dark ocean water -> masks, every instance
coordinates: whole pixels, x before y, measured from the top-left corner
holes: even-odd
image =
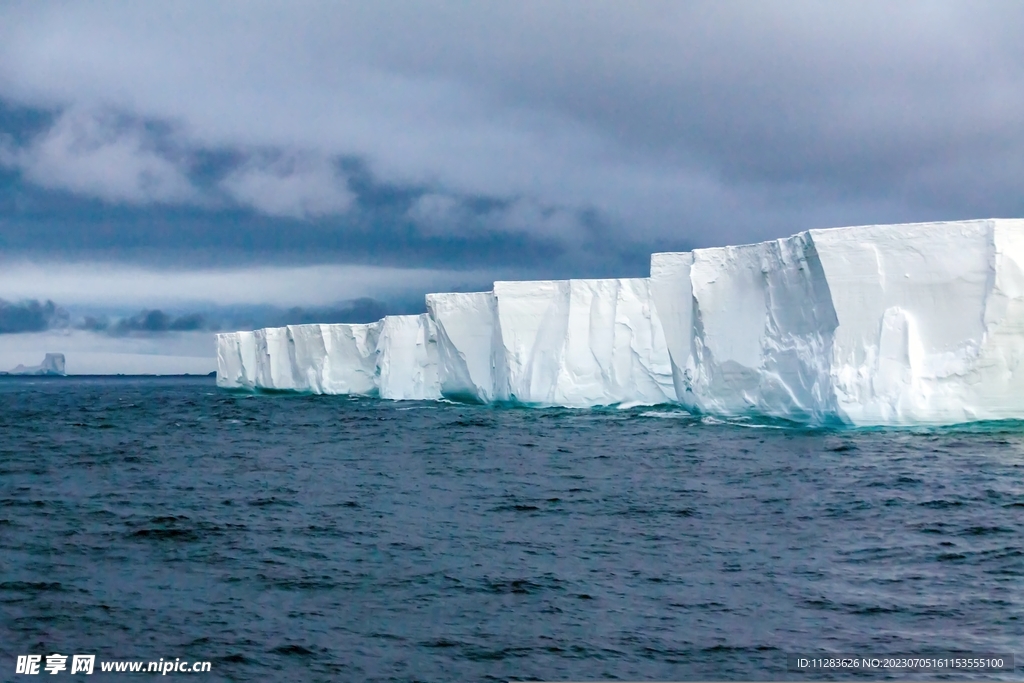
[[[918,653],[951,650],[1024,654],[1024,424],[1014,423],[936,430],[816,431],[694,419],[670,408],[590,411],[538,410],[287,395],[244,396],[217,391],[211,379],[68,379],[0,380],[0,680],[33,680],[14,675],[17,654],[94,653],[98,660],[210,659],[211,674],[175,676],[191,680],[272,681],[388,681],[782,679],[812,678],[786,670],[787,653]],[[123,680],[125,675],[96,675],[81,680]],[[1021,678],[1016,674],[981,674],[978,678]]]

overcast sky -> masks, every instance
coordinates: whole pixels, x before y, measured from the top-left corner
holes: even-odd
[[[204,2],[5,2],[0,12],[0,299],[53,298],[58,305],[135,309],[231,305],[313,306],[363,297],[407,302],[432,289],[483,287],[499,278],[643,276],[650,252],[756,241],[813,227],[1024,215],[1024,4],[1017,2],[618,2],[553,0],[501,2]]]

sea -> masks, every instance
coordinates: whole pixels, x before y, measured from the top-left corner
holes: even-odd
[[[791,658],[1024,655],[1024,422],[916,429],[808,429],[785,423],[699,418],[670,406],[590,410],[536,409],[305,395],[231,393],[217,389],[212,378],[69,377],[0,379],[0,680],[35,680],[15,672],[19,656],[65,654],[69,667],[52,680],[152,680],[155,674],[104,673],[102,661],[210,662],[208,673],[169,673],[171,679],[221,681],[482,681],[939,679],[1020,680],[1024,670],[923,672],[855,669],[795,670]],[[94,674],[69,673],[74,654],[94,655]]]

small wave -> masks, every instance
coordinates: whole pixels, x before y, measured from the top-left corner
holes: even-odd
[[[0,584],[0,591],[36,592],[47,591],[63,591],[64,589],[61,583],[57,582],[8,581],[7,581]]]
[[[444,637],[421,643],[422,646],[430,648],[445,648],[462,647],[463,643],[445,638]]]
[[[808,425],[800,424],[781,420],[761,419],[757,419],[747,416],[738,416],[726,418],[719,418],[712,416],[707,415],[700,417],[700,423],[709,426],[729,426],[746,428],[751,429],[771,429],[776,430],[799,429],[808,429]]]
[[[684,411],[658,410],[649,410],[639,414],[640,417],[644,417],[662,419],[692,419],[696,416],[688,412]]]
[[[141,529],[133,533],[132,536],[138,538],[161,540],[168,540],[191,541],[198,540],[199,536],[194,531],[187,529],[177,529],[155,528],[153,529]]]
[[[649,403],[641,401],[629,401],[618,404],[616,408],[620,410],[628,410],[649,405]]]
[[[300,645],[292,644],[277,647],[272,650],[274,653],[283,655],[304,656],[313,655],[314,651]]]
[[[780,425],[764,424],[750,424],[734,422],[727,423],[735,426],[754,429],[775,429],[780,430],[789,428],[789,427]]]
[[[530,512],[539,511],[541,508],[537,506],[528,504],[513,504],[511,505],[502,505],[492,508],[492,511],[499,512],[505,512],[509,511],[520,512]]]

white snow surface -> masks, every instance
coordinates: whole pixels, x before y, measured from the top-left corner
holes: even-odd
[[[716,415],[758,414],[814,423],[837,421],[857,425],[942,424],[1024,416],[1024,220],[981,220],[814,230],[766,243],[652,256],[652,289],[666,332],[679,401],[693,411]]]

